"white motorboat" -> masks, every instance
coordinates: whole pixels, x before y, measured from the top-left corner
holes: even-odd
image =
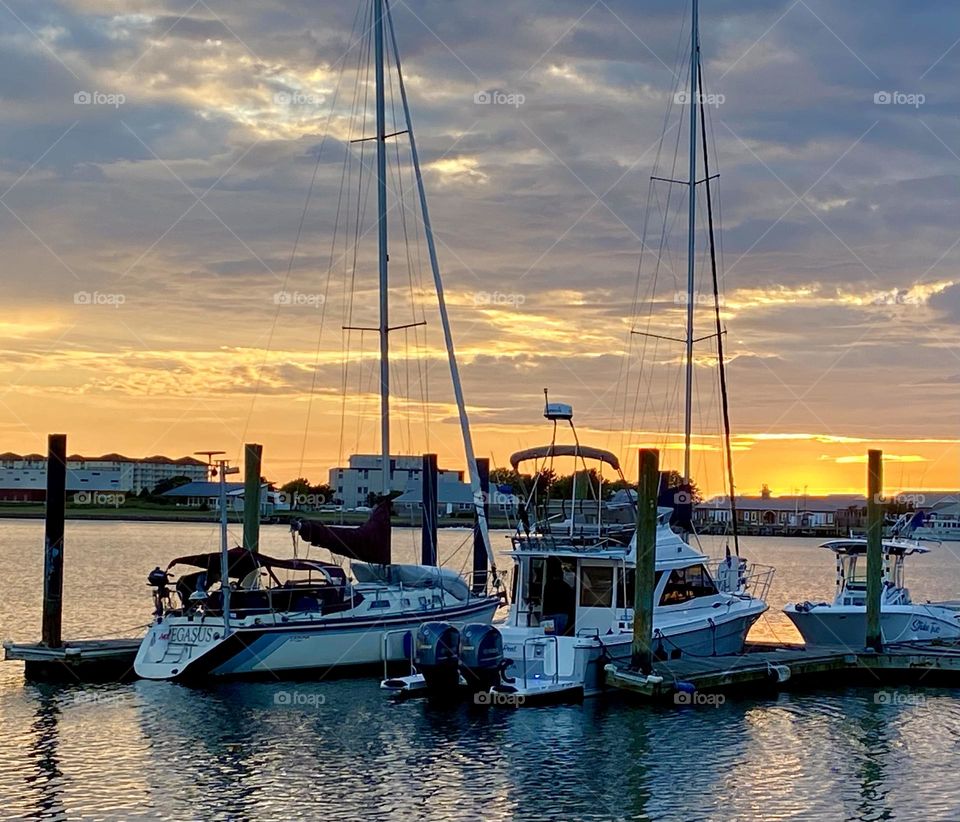
[[[636,560],[636,503],[632,501],[623,511],[610,510],[595,485],[587,493],[593,500],[573,497],[565,501],[556,521],[548,516],[552,506],[535,503],[536,480],[527,500],[510,555],[514,562],[511,603],[506,621],[475,632],[485,638],[490,650],[485,659],[461,661],[461,684],[490,689],[489,693],[509,696],[519,704],[595,695],[603,689],[603,669],[608,663],[629,661],[633,636],[634,575]],[[774,571],[731,555],[715,561],[694,548],[670,527],[671,507],[658,507],[654,604],[654,645],[657,658],[665,660],[732,654],[742,651],[749,628],[769,608],[764,600]],[[456,646],[449,633],[431,627],[417,642],[418,674],[384,680],[383,689],[401,692],[419,692],[428,687],[439,657],[476,655],[477,636]],[[514,469],[528,459],[542,460],[545,469],[558,457],[571,456],[585,466],[588,459],[621,471],[618,459],[613,453],[581,445],[553,444],[516,453],[510,458]],[[548,403],[545,417],[573,421],[570,406]],[[435,649],[439,641],[450,646],[446,656]],[[583,471],[586,478],[600,475]],[[450,681],[440,678],[445,689]]]
[[[837,645],[859,649],[864,646],[866,634],[867,540],[863,538],[830,539],[821,546],[836,554],[836,594],[832,602],[800,602],[787,605],[783,610],[809,645]],[[904,564],[907,556],[928,553],[929,549],[913,539],[896,537],[882,541],[882,581],[880,614],[882,642],[889,643],[955,638],[960,637],[960,605],[954,602],[914,603],[904,582]]]

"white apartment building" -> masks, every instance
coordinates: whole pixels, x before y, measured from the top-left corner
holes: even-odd
[[[336,499],[348,509],[367,505],[368,493],[380,494],[382,489],[382,459],[380,455],[350,455],[348,466],[331,468],[329,472],[329,484],[335,491]],[[421,480],[422,456],[391,456],[391,490],[403,492],[413,485],[419,486]],[[463,471],[438,469],[438,483],[455,482],[463,482]]]
[[[114,492],[135,495],[145,488],[150,492],[161,482],[182,475],[194,481],[207,480],[207,464],[190,457],[176,459],[160,456],[137,459],[117,454],[108,454],[100,457],[88,457],[80,455],[69,455],[67,461],[67,493],[83,492]],[[8,452],[0,454],[0,501],[44,501],[46,486],[46,456],[41,454],[19,454]]]

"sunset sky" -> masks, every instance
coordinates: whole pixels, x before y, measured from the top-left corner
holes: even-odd
[[[375,334],[353,332],[345,373],[342,325],[370,325],[376,314],[375,233],[367,207],[352,289],[341,258],[330,264],[345,151],[361,152],[350,113],[362,47],[351,35],[359,3],[298,0],[0,1],[0,238],[6,275],[0,330],[0,451],[42,451],[48,431],[67,432],[70,452],[181,455],[217,447],[239,456],[244,440],[264,443],[267,477],[280,482],[302,474],[316,482],[349,453],[379,451]],[[710,130],[722,215],[723,305],[738,488],[743,493],[861,491],[868,447],[885,450],[887,488],[956,489],[960,481],[960,118],[960,8],[941,0],[838,4],[820,0],[704,0],[701,27]],[[638,446],[661,446],[667,467],[682,466],[681,347],[629,332],[681,335],[685,192],[650,185],[650,175],[684,176],[685,144],[671,168],[685,107],[671,104],[683,82],[689,12],[679,0],[469,3],[395,0],[392,6],[477,450],[502,467],[513,451],[549,440],[542,395],[573,404],[581,440],[620,453],[632,478]],[[404,203],[390,213],[394,323],[426,320],[427,326],[394,333],[396,405],[393,452],[438,451],[443,466],[463,467],[463,453],[424,246],[411,242],[421,281],[409,281],[401,219],[416,207],[407,176]],[[709,345],[697,357],[694,475],[708,493],[722,493],[715,362]],[[712,332],[706,290],[698,301],[698,334]],[[670,230],[656,283],[654,262],[665,214]],[[708,274],[703,231],[698,234],[698,276]]]

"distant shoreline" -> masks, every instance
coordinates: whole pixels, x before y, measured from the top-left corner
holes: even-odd
[[[195,511],[176,509],[170,511],[137,509],[97,509],[85,510],[67,507],[65,514],[66,521],[201,523],[214,524],[219,523],[219,515],[214,511]],[[366,521],[368,515],[364,513],[312,512],[297,511],[293,512],[284,512],[262,520],[262,525],[285,524],[293,517],[301,517],[335,525],[359,525]],[[44,506],[0,507],[0,520],[43,520],[45,516]],[[441,518],[438,524],[440,528],[469,528],[472,524],[469,519]],[[391,524],[396,527],[419,527],[420,523],[407,517],[393,516]],[[514,528],[513,523],[507,523],[504,519],[491,518],[489,527],[497,529]],[[231,511],[230,524],[235,526],[243,522]]]

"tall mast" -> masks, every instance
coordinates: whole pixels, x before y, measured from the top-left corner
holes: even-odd
[[[687,302],[686,345],[685,408],[684,434],[685,438],[684,455],[684,484],[689,484],[691,480],[691,449],[693,370],[695,279],[695,243],[697,166],[696,153],[697,104],[698,20],[698,0],[692,0],[690,74],[689,125],[689,181]]]
[[[381,476],[382,480],[381,489],[383,496],[387,496],[391,488],[390,452],[390,423],[389,418],[390,398],[389,375],[389,297],[387,229],[386,145],[385,116],[383,1],[373,0],[375,48],[376,118],[378,223],[379,297],[380,386],[381,402]]]
[[[436,248],[410,112],[406,90],[400,65],[400,57],[390,8],[387,0],[387,13],[392,47],[397,68],[399,90],[408,134],[430,263],[434,281],[445,344],[467,461],[468,473],[478,521],[478,525],[486,551],[491,571],[496,572],[496,561],[489,534],[483,495],[455,350],[446,304]]]

